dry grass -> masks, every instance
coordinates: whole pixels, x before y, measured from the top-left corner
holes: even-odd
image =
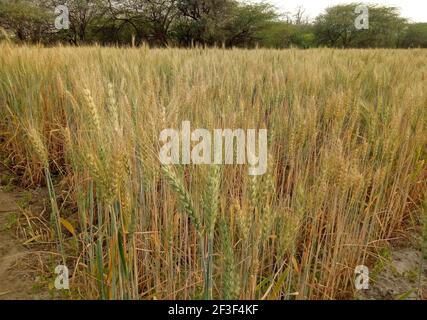
[[[189,50],[136,48],[124,49],[92,47],[72,48],[15,47],[4,43],[0,48],[0,125],[2,144],[23,184],[29,186],[44,182],[52,188],[52,176],[62,177],[61,190],[72,191],[72,208],[79,218],[74,221],[72,213],[57,205],[55,191],[51,190],[53,231],[60,217],[74,226],[75,237],[64,229],[56,232],[60,248],[66,247],[65,255],[78,255],[76,269],[85,297],[111,299],[142,298],[146,299],[235,298],[277,299],[350,298],[353,294],[354,266],[370,263],[388,239],[419,223],[425,185],[427,130],[427,50],[313,50],[301,51],[194,49]],[[166,128],[179,128],[183,120],[190,120],[193,128],[269,128],[269,173],[256,178],[248,176],[246,166],[188,166],[161,167],[158,159],[160,131]],[[69,242],[77,240],[78,246],[70,246]]]

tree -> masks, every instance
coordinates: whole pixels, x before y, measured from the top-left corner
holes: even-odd
[[[52,32],[53,25],[49,22],[53,20],[53,15],[45,8],[35,1],[13,0],[0,0],[0,26],[11,33],[18,41],[37,42],[45,40]]]
[[[257,4],[236,4],[232,9],[231,14],[224,27],[224,36],[225,44],[230,47],[233,46],[241,46],[250,47],[255,45],[261,41],[266,30],[270,25],[278,16],[271,5],[264,3]]]
[[[272,6],[264,3],[258,4],[246,4],[231,0],[204,0],[200,1],[190,0],[179,0],[178,5],[181,16],[175,28],[178,43],[185,45],[189,45],[192,43],[198,43],[206,45],[220,45],[224,44],[228,47],[237,46],[254,46],[257,42],[261,41],[263,32],[277,16],[276,12]]]
[[[170,29],[178,13],[177,6],[177,0],[129,0],[121,2],[113,2],[109,0],[108,8],[111,19],[110,21],[118,22],[120,26],[119,31],[125,26],[131,26],[137,42],[145,41],[153,45],[164,46],[168,45]]]
[[[260,34],[260,38],[261,38],[259,42],[260,46],[264,47],[281,49],[284,48],[289,48],[292,44],[292,38],[294,31],[294,25],[288,21],[276,21],[272,22],[267,26],[265,27],[264,31]]]
[[[286,48],[293,46],[308,48],[317,46],[369,48],[374,47],[427,47],[427,24],[408,24],[406,20],[400,17],[399,11],[393,7],[365,4],[369,11],[369,29],[360,30],[354,25],[359,14],[355,12],[356,7],[363,4],[355,3],[330,7],[313,22],[308,19],[303,8],[298,6],[295,14],[287,13],[279,15],[274,7],[264,2],[256,3],[237,0],[0,0],[0,27],[5,30],[12,40],[33,43],[69,42],[76,45],[91,43],[126,45],[145,42],[153,46],[177,45],[187,47],[195,43],[208,46],[223,45],[230,47],[253,47],[257,45],[265,47]],[[56,30],[54,26],[55,17],[54,8],[65,3],[68,7],[70,28],[66,30]]]
[[[224,41],[224,36],[223,29],[226,22],[230,18],[232,9],[236,6],[236,1],[232,0],[177,0],[177,7],[179,11],[179,18],[175,28],[175,37],[178,43],[182,45],[200,44],[209,45],[219,44]]]
[[[402,36],[406,22],[406,20],[400,17],[399,10],[393,7],[374,5],[366,5],[359,3],[352,3],[354,4],[339,5],[327,8],[325,13],[318,16],[315,23],[316,29],[316,36],[319,44],[322,45],[338,47],[397,47]],[[358,6],[366,6],[369,11],[369,28],[366,30],[358,30],[354,24],[358,15],[355,10]]]
[[[70,30],[63,30],[59,31],[60,35],[65,39],[74,44],[84,43],[89,42],[94,39],[90,39],[89,35],[92,30],[93,24],[96,19],[98,19],[104,15],[106,11],[105,3],[101,0],[67,0],[66,5],[69,10],[69,14]],[[63,0],[45,0],[44,2],[49,5],[53,13],[55,7],[65,4]]]
[[[427,48],[427,23],[416,23],[412,24],[409,24],[406,29],[401,43],[400,46],[404,48]]]
[[[297,25],[307,25],[308,23],[308,16],[305,15],[306,9],[302,6],[298,6],[297,9],[297,11],[294,15],[293,23]]]

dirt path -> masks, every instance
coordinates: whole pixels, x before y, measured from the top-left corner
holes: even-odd
[[[0,300],[31,299],[43,299],[43,294],[34,290],[35,280],[36,279],[31,271],[25,268],[25,260],[30,257],[35,257],[30,250],[25,248],[15,236],[11,225],[13,222],[13,217],[17,217],[19,213],[17,202],[20,196],[18,192],[5,192],[0,188]]]

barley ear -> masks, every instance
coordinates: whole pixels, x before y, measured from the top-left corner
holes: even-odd
[[[101,132],[101,125],[99,116],[97,108],[95,104],[92,96],[90,90],[86,88],[83,91],[84,96],[89,113],[90,117],[90,121],[92,125],[97,132]]]
[[[31,146],[35,152],[37,156],[42,163],[45,168],[48,168],[49,164],[48,157],[48,153],[45,145],[40,134],[36,129],[32,128],[31,127],[28,131],[28,137],[30,141]]]
[[[202,233],[202,229],[201,225],[200,220],[194,208],[192,200],[189,194],[186,190],[182,183],[170,169],[168,166],[162,166],[162,172],[166,179],[169,184],[172,188],[178,195],[180,204],[189,217],[194,226],[199,233]]]
[[[203,200],[203,205],[206,227],[209,234],[213,232],[215,225],[218,213],[219,190],[220,186],[220,168],[218,165],[214,165],[210,168],[207,186],[204,193]]]

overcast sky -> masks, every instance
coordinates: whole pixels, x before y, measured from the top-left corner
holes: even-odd
[[[362,0],[345,1],[347,0],[267,0],[265,1],[275,5],[283,12],[287,11],[294,12],[297,7],[301,5],[306,9],[306,13],[312,18],[313,18],[323,11],[326,7],[341,3],[366,2]],[[367,3],[375,3],[389,5],[399,7],[403,16],[410,19],[415,22],[427,22],[427,0],[372,0]]]

